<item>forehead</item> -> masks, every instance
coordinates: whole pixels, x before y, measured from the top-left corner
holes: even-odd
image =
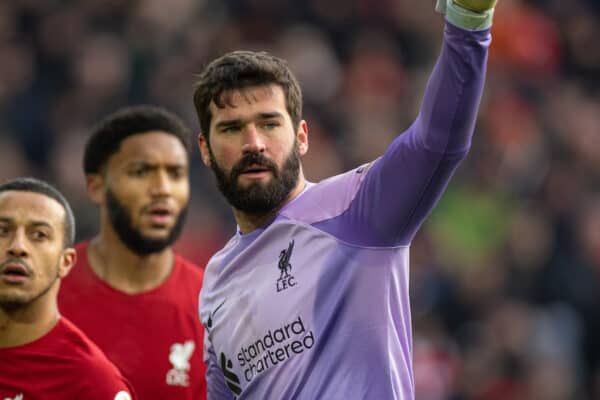
[[[131,135],[123,140],[118,151],[110,159],[109,164],[114,163],[144,162],[153,163],[161,163],[181,165],[187,165],[188,161],[187,152],[183,144],[179,138],[166,132],[160,131],[152,131],[143,133]]]
[[[276,111],[284,115],[287,114],[285,97],[283,90],[279,85],[273,84],[268,85],[252,86],[241,89],[229,90],[222,93],[220,98],[224,107],[219,107],[213,102],[210,103],[210,109],[214,124],[224,120],[236,119],[257,113],[274,112]]]
[[[39,193],[22,191],[8,191],[0,193],[0,219],[7,219],[23,225],[32,222],[44,222],[57,228],[62,227],[64,223],[65,211],[59,202],[45,195]]]

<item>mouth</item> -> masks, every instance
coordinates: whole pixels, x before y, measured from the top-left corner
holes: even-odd
[[[23,263],[17,262],[9,262],[4,264],[3,264],[0,270],[0,280],[9,283],[21,283],[28,279],[31,275],[27,267]]]
[[[169,224],[175,217],[175,212],[169,207],[165,205],[155,205],[149,207],[144,213],[148,218],[153,226],[159,227],[163,227]]]
[[[257,179],[262,178],[271,173],[271,169],[268,167],[260,165],[252,165],[247,168],[243,169],[240,175],[245,177]]]

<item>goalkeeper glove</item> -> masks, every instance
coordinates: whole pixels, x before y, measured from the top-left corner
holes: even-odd
[[[497,0],[453,0],[454,4],[471,11],[481,13],[489,10],[495,7]]]
[[[494,9],[497,0],[437,0],[436,7],[437,11],[446,15],[447,20],[451,22],[452,24],[465,29],[479,30],[488,28],[491,26]]]

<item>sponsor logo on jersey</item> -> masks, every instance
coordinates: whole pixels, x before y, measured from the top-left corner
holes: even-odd
[[[294,239],[289,244],[288,248],[281,251],[279,256],[278,269],[280,270],[280,274],[279,278],[276,283],[277,292],[281,292],[297,285],[297,282],[294,277],[291,273],[292,268],[292,264],[290,262],[294,246]]]
[[[313,348],[315,341],[315,336],[312,330],[307,329],[300,315],[296,319],[276,329],[270,329],[249,345],[241,347],[237,355],[237,364],[242,371],[242,377],[248,384],[259,375],[293,357]],[[227,357],[225,353],[221,352],[219,358],[219,364],[225,378],[226,384],[235,396],[234,400],[243,392],[239,375],[235,373],[232,360]]]
[[[169,360],[174,367],[170,370],[169,370],[166,376],[167,385],[189,387],[189,371],[191,366],[189,361],[195,349],[195,344],[193,340],[188,340],[183,343],[175,343],[171,346],[170,351]]]
[[[225,378],[227,385],[236,397],[234,397],[234,400],[240,395],[242,391],[239,378],[233,370],[233,364],[231,360],[221,351],[220,358],[220,366]]]
[[[3,400],[23,400],[24,398],[22,393],[21,393],[17,395],[13,398],[8,398],[8,397]]]
[[[244,377],[248,383],[253,380],[256,376],[285,361],[312,348],[315,342],[314,334],[312,330],[308,331],[300,315],[297,319],[285,324],[277,329],[269,330],[255,341],[247,346],[242,347],[236,356],[240,366],[244,369]]]

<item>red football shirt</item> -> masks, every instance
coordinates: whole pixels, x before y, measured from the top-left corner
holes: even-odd
[[[59,296],[59,311],[84,331],[105,353],[129,381],[140,399],[164,399],[197,400],[206,398],[205,367],[202,355],[204,330],[199,319],[198,309],[199,295],[203,277],[203,270],[176,255],[174,268],[165,282],[155,289],[139,294],[132,295],[124,293],[108,285],[95,274],[89,264],[87,254],[87,241],[76,245],[78,261],[68,276],[62,280]]]
[[[62,400],[66,399],[81,400],[129,400],[133,398],[132,391],[119,371],[106,357],[99,348],[86,337],[81,331],[65,318],[61,318],[56,326],[46,335],[35,341],[24,345],[8,348],[0,348],[0,399],[17,400]]]

